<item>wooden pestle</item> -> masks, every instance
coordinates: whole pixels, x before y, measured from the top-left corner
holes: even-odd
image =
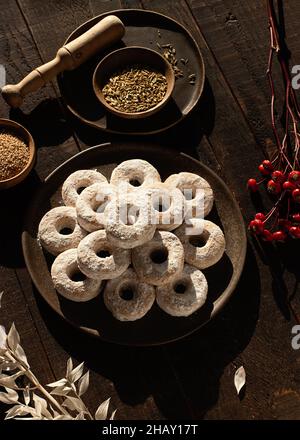
[[[115,43],[122,38],[125,32],[125,27],[121,20],[116,16],[110,15],[101,20],[95,25],[79,37],[60,48],[57,53],[55,58],[49,62],[35,69],[16,85],[7,85],[2,88],[2,95],[7,103],[13,107],[19,107],[22,103],[25,96],[29,93],[37,90],[43,86],[49,81],[53,80],[57,75],[65,70],[71,70],[76,68],[99,51]]]

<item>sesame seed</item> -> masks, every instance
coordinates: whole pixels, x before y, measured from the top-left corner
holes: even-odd
[[[20,173],[26,166],[29,160],[29,151],[28,147],[24,142],[24,141],[15,135],[4,132],[0,133],[0,180],[5,180],[13,177]]]

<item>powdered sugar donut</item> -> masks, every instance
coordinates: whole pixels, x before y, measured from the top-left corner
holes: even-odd
[[[112,313],[115,318],[121,321],[133,321],[142,318],[151,308],[155,300],[155,289],[154,287],[140,281],[134,271],[130,268],[118,278],[116,278],[107,282],[104,292],[104,302],[106,306]]]
[[[185,196],[186,202],[186,212],[189,217],[197,217],[202,218],[207,216],[211,210],[213,205],[214,198],[212,189],[208,182],[204,179],[198,175],[192,173],[186,172],[182,172],[178,174],[173,174],[166,179],[165,184],[170,186],[174,186],[182,191]]]
[[[138,246],[150,240],[155,233],[156,225],[151,223],[152,208],[148,197],[146,197],[144,191],[141,190],[137,192],[129,192],[124,194],[120,193],[117,198],[109,203],[104,212],[105,223],[105,227],[107,235],[107,239],[111,242],[113,246],[128,249]]]
[[[172,187],[160,182],[152,184],[151,188],[147,189],[147,195],[150,199],[153,209],[153,221],[159,230],[163,230],[172,231],[182,224],[184,217],[185,200],[183,194],[178,188]]]
[[[225,250],[225,238],[221,229],[215,224],[207,220],[199,219],[191,219],[191,227],[184,224],[178,228],[175,232],[183,245],[185,254],[185,261],[194,266],[200,269],[204,269],[217,263],[221,258]],[[192,235],[186,232],[191,228]]]
[[[101,281],[87,278],[80,273],[77,262],[77,249],[70,249],[58,255],[53,264],[51,270],[51,274],[54,285],[56,289],[61,295],[70,300],[77,302],[84,302],[96,297],[100,293],[101,285]],[[76,281],[75,276],[79,274],[82,280]]]
[[[164,231],[156,231],[154,237],[148,242],[132,250],[132,260],[134,268],[140,279],[144,282],[158,286],[162,285],[171,281],[176,275],[182,271],[184,263],[184,252],[183,247],[179,239],[175,235],[170,232]]]
[[[203,273],[199,270],[191,265],[185,264],[184,267],[183,272],[175,277],[172,282],[160,287],[157,287],[156,294],[156,301],[160,308],[170,315],[178,317],[185,317],[189,316],[201,307],[206,302],[208,287],[206,279]]]
[[[107,184],[107,179],[99,172],[95,170],[78,170],[70,175],[65,181],[62,187],[62,198],[66,206],[71,206],[75,207],[77,199],[79,195],[78,191],[83,188],[85,188],[97,182],[106,182]]]
[[[116,278],[122,274],[128,267],[131,261],[131,254],[129,250],[125,249],[115,248],[107,241],[106,233],[103,229],[92,233],[85,237],[80,243],[78,247],[77,254],[78,265],[81,271],[88,277],[96,279],[109,279]]]
[[[111,184],[105,183],[96,183],[84,189],[77,199],[76,205],[77,217],[78,222],[86,231],[92,232],[104,228],[104,211],[107,205],[112,199],[116,197],[116,190]]]
[[[78,225],[77,220],[76,212],[75,208],[71,207],[59,206],[61,207],[56,207],[47,212],[42,219],[39,225],[38,232],[38,237],[43,247],[49,252],[55,256],[68,249],[75,248],[86,235],[86,232]]]
[[[111,176],[110,183],[117,186],[121,184],[128,185],[128,189],[136,189],[141,187],[148,186],[161,181],[160,176],[158,172],[151,164],[144,160],[136,159],[132,159],[123,162],[116,167],[113,171]]]

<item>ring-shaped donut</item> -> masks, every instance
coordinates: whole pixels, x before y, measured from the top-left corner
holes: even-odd
[[[182,223],[184,219],[185,201],[183,194],[178,188],[171,187],[161,182],[159,182],[152,185],[151,188],[147,189],[147,195],[150,199],[153,209],[153,221],[156,225],[157,229],[162,230],[171,231],[179,227]]]
[[[162,285],[171,281],[176,275],[182,271],[184,263],[184,252],[183,247],[179,239],[173,233],[166,231],[159,231],[157,230],[153,238],[143,245],[132,250],[132,260],[134,268],[139,278],[144,282],[158,286]]]
[[[84,277],[84,275],[80,273],[77,262],[77,249],[69,249],[58,256],[53,263],[51,269],[51,274],[54,286],[61,295],[70,300],[77,302],[84,302],[95,298],[100,293],[102,281]],[[79,273],[81,280],[76,280],[75,275],[76,277]]]
[[[169,283],[156,289],[156,301],[160,308],[170,315],[178,317],[185,317],[189,316],[201,307],[202,307],[205,302],[207,297],[208,285],[204,274],[198,269],[190,265],[186,264],[185,265],[182,273],[178,275]]]
[[[190,218],[194,217],[197,218],[203,218],[207,216],[211,210],[213,206],[214,198],[212,189],[208,182],[204,179],[198,175],[192,173],[186,172],[181,172],[178,174],[174,174],[170,176],[166,179],[165,184],[179,188],[183,193],[185,197],[186,214]]]
[[[63,201],[66,206],[71,206],[75,207],[80,191],[89,186],[95,183],[106,182],[107,184],[107,179],[99,172],[95,170],[79,170],[74,172],[67,178],[63,184],[62,189],[62,197]]]
[[[116,197],[116,189],[111,185],[107,183],[103,182],[104,183],[96,183],[84,189],[77,199],[76,205],[77,217],[78,223],[86,230],[90,232],[96,231],[104,228],[104,211],[107,205],[112,199]]]
[[[77,251],[78,265],[81,271],[87,276],[94,279],[111,279],[119,277],[128,267],[131,261],[131,254],[130,250],[118,248],[114,248],[108,241],[104,230],[100,230],[91,233],[82,240],[79,245]]]
[[[210,221],[201,219],[191,219],[191,226],[187,226],[185,223],[178,228],[175,233],[182,243],[183,245],[185,256],[185,261],[199,269],[205,269],[217,263],[223,255],[225,250],[225,238],[223,233],[219,226]]]
[[[140,281],[133,269],[129,268],[119,277],[108,281],[104,290],[103,296],[105,305],[111,312],[115,318],[121,321],[133,321],[142,318],[151,308],[155,300],[155,287]]]
[[[156,229],[156,225],[151,223],[152,208],[148,197],[146,197],[143,190],[136,192],[128,192],[123,194],[119,191],[117,198],[111,201],[106,208],[104,212],[105,222],[105,227],[107,235],[107,239],[111,242],[113,246],[128,249],[139,246],[148,241],[153,237]]]
[[[88,234],[78,225],[77,220],[76,212],[75,208],[71,207],[60,206],[52,209],[46,213],[40,222],[38,230],[38,237],[42,246],[50,253],[56,256],[57,255],[69,249],[77,247],[80,241]]]
[[[134,190],[138,189],[141,187],[150,186],[155,183],[161,181],[161,177],[155,167],[154,167],[148,162],[144,160],[136,159],[132,159],[123,162],[116,167],[113,171],[110,179],[110,183],[118,187],[121,184],[128,185],[128,188]]]

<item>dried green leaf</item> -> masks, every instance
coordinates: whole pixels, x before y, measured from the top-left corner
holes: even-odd
[[[54,420],[56,416],[57,417],[61,415],[50,405],[49,405],[51,411],[52,411],[53,416]]]
[[[14,352],[20,342],[20,338],[15,326],[14,322],[11,327],[7,336],[7,343],[10,349]]]
[[[70,372],[69,376],[67,376],[67,377],[71,383],[75,383],[82,375],[84,366],[84,362],[83,362],[80,364]]]
[[[30,401],[30,392],[28,384],[23,391],[23,396],[25,404],[26,405],[28,405]]]
[[[20,344],[18,344],[15,351],[15,354],[18,360],[24,364],[27,368],[29,368],[29,364],[28,363],[27,358],[23,349]]]
[[[98,420],[105,420],[107,419],[107,415],[110,401],[110,398],[109,398],[103,402],[98,408],[95,414],[95,419]]]
[[[114,410],[110,418],[110,420],[114,420],[116,412],[118,411],[116,410]]]
[[[23,405],[19,404],[14,406],[7,411],[6,412],[5,420],[12,418],[17,415],[20,415],[21,410],[22,406]]]
[[[10,397],[16,401],[18,400],[19,396],[17,392],[15,390],[5,387],[5,389],[7,393],[9,396]]]
[[[50,413],[47,408],[47,401],[36,394],[34,393],[32,393],[32,397],[35,405],[36,412],[38,416],[45,416],[47,419],[51,419],[52,417]]]
[[[67,377],[68,377],[71,372],[73,368],[73,363],[72,358],[69,358],[67,362],[66,378]]]
[[[7,336],[6,331],[4,326],[0,325],[0,346],[1,354],[4,354],[6,352],[7,346],[6,344],[7,340]]]
[[[58,415],[60,416],[56,416],[53,420],[75,420],[73,419],[75,418],[70,415]]]
[[[13,416],[8,418],[13,418],[16,420],[27,420],[40,419],[42,418],[37,415],[35,408],[33,408],[30,406],[20,404],[16,414]],[[32,416],[30,417],[15,417],[18,416],[24,416],[28,415],[29,414]]]
[[[50,392],[51,395],[65,396],[69,395],[67,394],[73,389],[69,386],[63,386],[61,387],[57,387]]]
[[[87,413],[86,408],[83,402],[79,399],[75,397],[69,396],[67,396],[67,397],[63,403],[62,406],[66,407],[72,411],[82,412]]]
[[[244,386],[246,382],[246,373],[243,365],[236,370],[234,378],[234,383],[238,396],[241,390]]]
[[[84,414],[85,413],[81,412],[75,417],[75,420],[85,420]]]
[[[24,371],[20,371],[11,376],[5,375],[1,375],[0,378],[0,386],[8,387],[12,389],[18,389],[18,387],[15,382],[16,379],[22,375],[24,375]]]
[[[16,399],[8,394],[3,392],[0,392],[0,402],[7,404],[12,404],[17,402],[18,400],[18,398]]]
[[[79,389],[79,396],[83,395],[87,390],[89,385],[89,371],[87,371],[81,378],[79,381],[78,385]]]
[[[53,388],[63,386],[67,383],[67,381],[64,377],[63,379],[61,379],[57,381],[53,382],[49,384],[47,384],[47,386]]]

